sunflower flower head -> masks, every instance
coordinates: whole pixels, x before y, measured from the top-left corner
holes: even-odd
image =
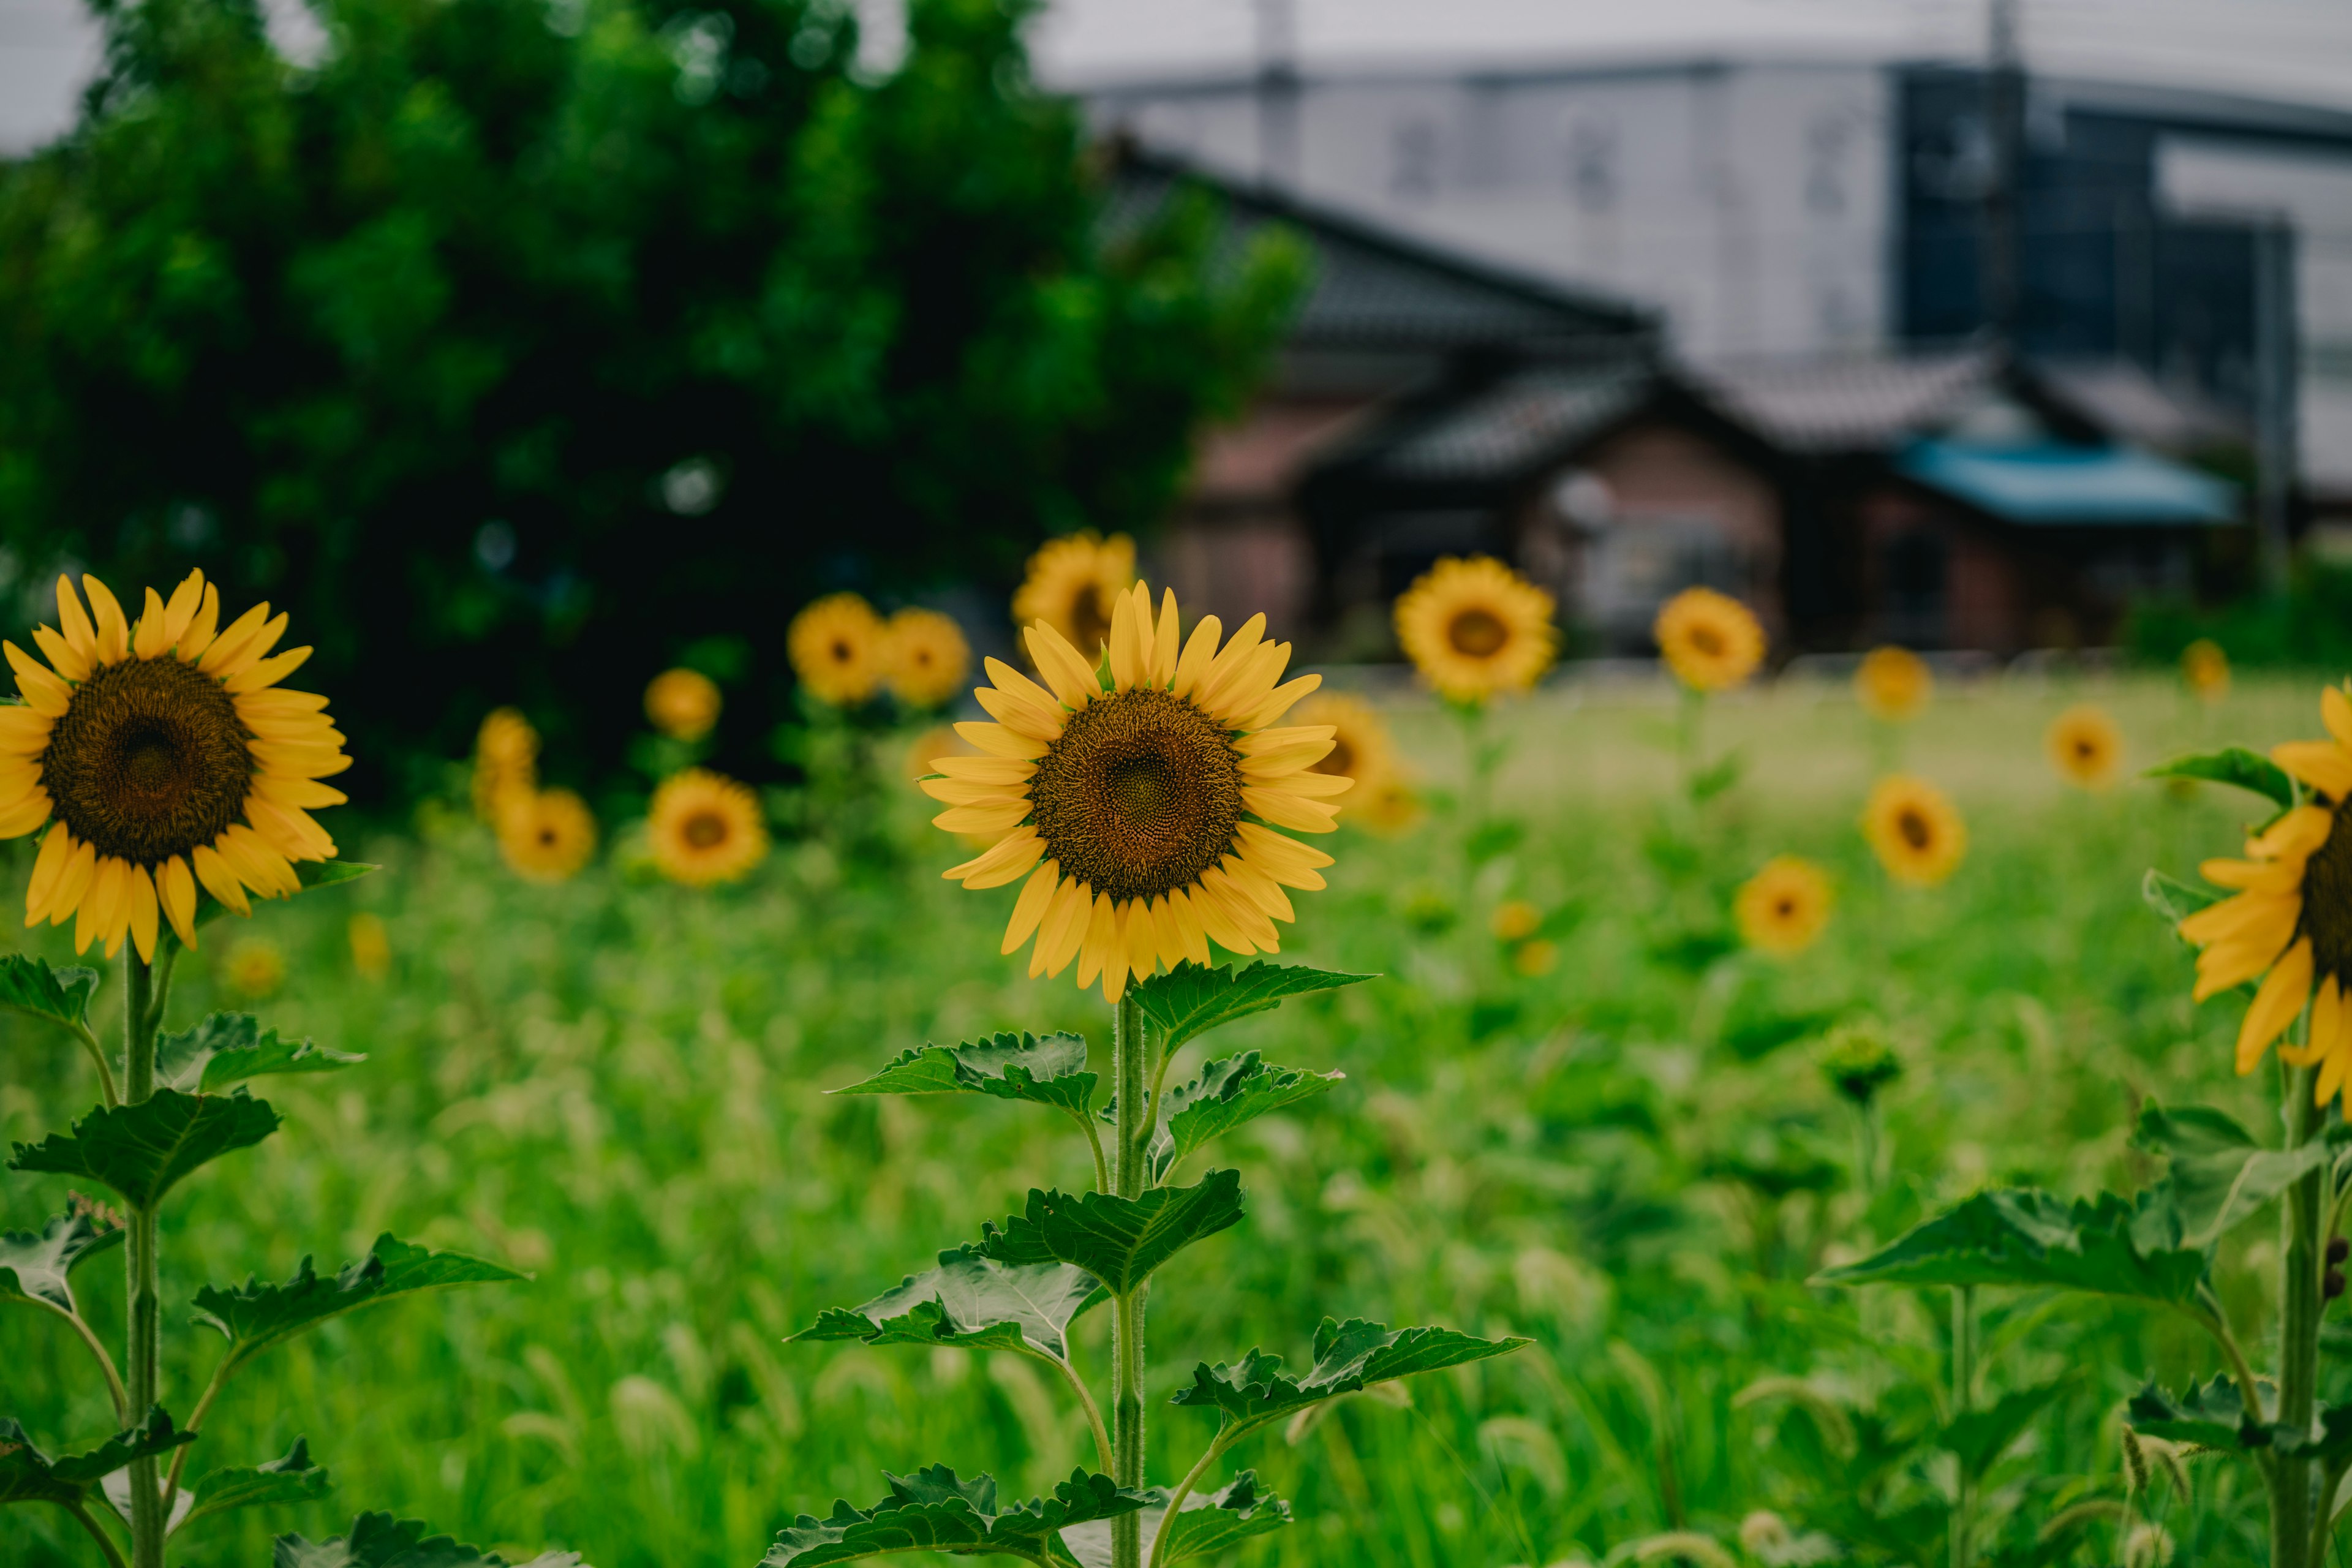
[[[276,943],[258,937],[245,937],[230,945],[223,963],[222,977],[229,991],[243,998],[255,1001],[264,1000],[275,994],[284,984],[288,972],[285,955]]]
[[[249,913],[248,892],[279,898],[300,890],[293,862],[332,858],[336,846],[309,813],[347,798],[320,782],[351,765],[321,697],[278,688],[310,654],[307,647],[272,655],[289,623],[261,604],[222,627],[218,591],[193,572],[166,600],[151,588],[134,623],[100,579],[84,576],[88,609],[67,578],[58,581],[58,630],[43,625],[32,636],[47,663],[5,643],[23,705],[0,709],[0,837],[22,837],[47,826],[27,887],[27,925],[74,919],[77,952],[100,941],[110,958],[129,937],[142,960],[152,961],[162,920],[193,951],[198,885],[236,913]]]
[[[1652,631],[1669,670],[1688,689],[1704,693],[1732,689],[1746,681],[1761,663],[1768,644],[1757,617],[1741,602],[1706,587],[1691,587],[1677,594],[1661,608]]]
[[[2095,705],[2083,704],[2071,708],[2058,716],[2045,731],[2045,749],[2054,770],[2068,783],[2087,790],[2101,789],[2113,781],[2121,763],[2124,749],[2122,733],[2110,716]]]
[[[1419,823],[1425,812],[1423,802],[1402,773],[1396,772],[1373,779],[1362,791],[1363,799],[1351,801],[1349,811],[1349,824],[1360,826],[1380,837],[1392,838],[1402,837]]]
[[[1450,701],[1472,705],[1531,689],[1553,664],[1557,645],[1552,596],[1496,559],[1482,557],[1441,559],[1395,602],[1394,625],[1400,644],[1426,683]]]
[[[1927,781],[1909,774],[1892,774],[1879,780],[1867,800],[1862,820],[1864,834],[1886,873],[1899,882],[1923,887],[1937,885],[1948,878],[1966,856],[1967,834],[1964,822],[1947,796]]]
[[[1105,672],[1041,618],[1025,638],[1043,685],[992,658],[976,699],[995,721],[955,726],[982,755],[938,758],[923,789],[948,807],[933,822],[947,832],[989,835],[992,847],[943,874],[976,890],[1023,881],[1001,948],[1008,955],[1034,940],[1030,973],[1058,975],[1076,960],[1077,983],[1117,1001],[1129,981],[1189,961],[1208,964],[1211,941],[1236,954],[1279,951],[1275,921],[1296,919],[1286,888],[1319,890],[1330,858],[1284,833],[1330,833],[1349,779],[1314,771],[1334,742],[1331,725],[1275,727],[1320,677],[1281,681],[1292,648],[1264,637],[1265,616],[1253,616],[1228,640],[1216,616],[1203,616],[1180,645],[1176,597],[1168,592],[1157,616],[1140,582],[1112,603]]]
[[[667,879],[693,888],[742,880],[766,858],[770,843],[759,801],[748,785],[709,770],[692,767],[673,775],[657,788],[649,807],[647,826],[655,864]]]
[[[821,702],[835,708],[856,708],[870,700],[880,689],[887,671],[887,638],[885,624],[860,595],[845,592],[826,595],[804,606],[794,617],[787,631],[787,653],[796,676],[808,692]]]
[[[1114,604],[1136,579],[1136,551],[1131,538],[1120,533],[1105,540],[1090,530],[1048,541],[1029,558],[1024,581],[1013,598],[1012,612],[1015,626],[1025,627],[1042,620],[1089,661],[1097,660],[1109,636]]]
[[[1888,721],[1904,721],[1917,717],[1927,707],[1933,694],[1933,675],[1926,661],[1908,648],[1889,645],[1872,649],[1863,659],[1855,670],[1854,689],[1857,700],[1873,717]]]
[[[388,928],[382,917],[374,912],[363,910],[352,915],[347,926],[347,940],[354,970],[364,979],[373,982],[382,982],[390,973],[393,956]]]
[[[540,736],[522,713],[514,708],[503,707],[490,710],[478,729],[474,751],[472,796],[477,818],[495,826],[507,795],[536,789]]]
[[[2194,995],[2200,1001],[2261,977],[2236,1040],[2235,1065],[2239,1074],[2252,1073],[2269,1047],[2310,1006],[2309,1034],[2302,1047],[2281,1047],[2281,1058],[2294,1067],[2318,1066],[2315,1097],[2323,1106],[2341,1095],[2352,1061],[2352,831],[2344,826],[2344,804],[2352,795],[2352,699],[2332,687],[2322,694],[2322,718],[2330,739],[2285,742],[2273,749],[2272,759],[2314,792],[2310,801],[2287,811],[2247,841],[2244,859],[2208,859],[2200,868],[2204,878],[2233,894],[2179,921],[2179,935],[2200,949]]]
[[[1833,896],[1827,876],[1812,863],[1791,854],[1774,857],[1739,889],[1734,902],[1735,922],[1746,945],[1779,957],[1792,957],[1811,946],[1827,926]]]
[[[1293,716],[1297,725],[1328,726],[1333,731],[1332,749],[1312,765],[1313,771],[1356,779],[1359,795],[1399,770],[1395,742],[1377,709],[1362,699],[1349,694],[1318,692],[1301,702]]]
[[[887,681],[893,697],[905,707],[923,711],[941,707],[960,691],[970,669],[970,647],[955,619],[935,610],[911,606],[898,610],[887,622]]]
[[[2183,680],[2195,696],[2208,702],[2219,701],[2227,695],[2231,682],[2231,667],[2227,655],[2218,644],[2210,639],[2200,638],[2186,647],[2180,657],[2180,669]]]
[[[568,789],[519,791],[507,797],[498,826],[499,847],[508,867],[524,879],[551,885],[569,881],[593,857],[598,838],[594,817],[580,796]]]
[[[660,735],[686,743],[699,742],[712,731],[722,711],[723,700],[719,689],[710,678],[698,670],[681,667],[665,670],[649,682],[643,698],[646,717]]]

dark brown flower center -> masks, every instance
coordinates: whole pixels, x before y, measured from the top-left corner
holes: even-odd
[[[1228,732],[1191,704],[1160,689],[1129,690],[1093,702],[1072,716],[1030,783],[1034,824],[1064,873],[1118,900],[1155,897],[1191,884],[1231,849],[1242,812],[1241,776]]]
[[[77,688],[41,758],[42,783],[73,837],[92,844],[100,857],[112,856],[149,867],[211,842],[240,816],[253,771],[247,731],[239,721],[233,700],[218,682],[173,658],[128,660],[96,670]]]
[[[1702,626],[1693,629],[1689,634],[1692,647],[1702,655],[1712,658],[1721,655],[1724,651],[1724,642],[1713,627]]]
[[[1334,738],[1331,751],[1311,766],[1311,770],[1336,776],[1353,777],[1353,752],[1342,734]]]
[[[1898,814],[1896,824],[1898,834],[1913,850],[1924,850],[1930,845],[1933,836],[1932,830],[1925,816],[1915,809],[1906,808]]]
[[[831,644],[830,654],[835,662],[845,665],[853,661],[854,651],[845,639],[837,638]]]
[[[695,814],[688,819],[682,830],[682,837],[690,847],[698,849],[708,849],[723,842],[729,835],[726,821],[716,812],[706,811]]]
[[[2302,928],[2311,940],[2316,973],[2334,973],[2342,981],[2352,981],[2352,826],[2347,826],[2347,813],[2340,808],[2334,813],[2329,837],[2306,863],[2303,892]]]
[[[1488,658],[1498,652],[1508,639],[1508,630],[1498,617],[1485,609],[1474,608],[1457,614],[1447,626],[1447,640],[1456,651],[1472,658]]]

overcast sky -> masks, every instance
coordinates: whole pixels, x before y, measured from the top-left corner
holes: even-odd
[[[1301,63],[1309,70],[1496,64],[1533,65],[1694,55],[1795,55],[1870,58],[1970,58],[1983,47],[1986,0],[1289,0]],[[2021,0],[2028,64],[2064,74],[2217,89],[2352,109],[2352,0]],[[1055,0],[1036,38],[1041,76],[1064,86],[1248,68],[1256,58],[1260,0]],[[0,151],[20,150],[60,131],[70,118],[75,92],[96,65],[95,42],[79,0],[0,0]],[[903,0],[856,0],[862,11],[887,10]],[[273,9],[299,10],[299,0],[272,0]]]

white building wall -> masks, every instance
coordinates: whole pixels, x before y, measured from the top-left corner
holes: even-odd
[[[1258,94],[1247,84],[1105,90],[1091,99],[1099,123],[1125,126],[1147,144],[1244,179],[1267,174],[1302,196],[1514,268],[1651,305],[1665,312],[1676,342],[1692,354],[1814,353],[1881,348],[1891,339],[1892,84],[1874,66],[1705,65],[1517,78],[1462,76],[1307,79],[1297,90],[1296,166],[1269,171]]]

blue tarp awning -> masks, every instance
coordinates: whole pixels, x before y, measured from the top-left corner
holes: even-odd
[[[1914,480],[2009,521],[2031,525],[2211,525],[2240,521],[2237,486],[2144,450],[2125,447],[2086,447],[2048,442],[2024,446],[1985,446],[1931,439],[1916,442],[1898,458],[1897,470]]]

